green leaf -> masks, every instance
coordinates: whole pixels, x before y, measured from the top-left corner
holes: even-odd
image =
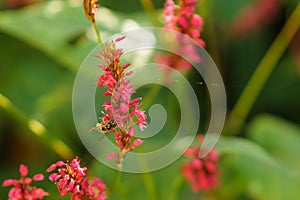
[[[222,186],[217,193],[217,197],[231,199],[271,199],[275,200],[288,199],[298,199],[299,195],[298,185],[300,184],[299,173],[299,154],[300,130],[298,126],[292,123],[274,116],[267,115],[263,115],[254,119],[248,126],[247,133],[251,140],[239,138],[226,138],[222,137],[217,144],[217,148],[221,155],[227,155],[221,157],[220,167],[222,172]],[[229,188],[235,188],[234,192]]]
[[[85,19],[83,12],[79,6],[72,5],[63,1],[52,1],[45,3],[27,7],[21,10],[13,11],[5,11],[0,14],[0,29],[1,31],[20,39],[41,50],[53,57],[58,61],[69,67],[72,71],[77,66],[92,47],[90,43],[85,42],[82,44],[77,44],[81,46],[81,51],[78,52],[79,48],[75,48],[68,42],[73,38],[79,34],[83,34],[85,29],[88,27],[88,20],[84,21]]]
[[[299,147],[300,139],[300,127],[293,123],[283,119],[274,116],[268,115],[262,115],[255,118],[250,124],[248,129],[248,133],[249,137],[258,143],[262,146],[271,154],[283,163],[298,171],[300,164],[299,158],[300,154],[300,145]]]
[[[5,11],[0,13],[0,31],[20,39],[41,50],[52,57],[57,61],[70,70],[74,72],[79,68],[80,64],[90,51],[98,44],[93,30],[85,16],[84,13],[81,1],[62,1],[56,0],[30,6],[20,10],[12,11]],[[142,26],[150,25],[150,21],[145,21],[144,12],[124,14],[113,12],[103,7],[98,10],[96,17],[96,22],[99,26],[103,39],[105,39],[117,33]]]
[[[289,173],[282,170],[263,163],[257,161],[255,158],[239,154],[229,155],[223,158],[221,164],[221,174],[222,181],[221,186],[218,191],[219,197],[218,199],[254,199],[267,200],[298,199],[299,195],[299,191],[298,187],[300,183],[299,176],[294,176]]]
[[[257,144],[249,140],[240,138],[230,137],[221,137],[218,142],[216,146],[217,149],[220,155],[233,154],[242,155],[253,158],[258,161],[258,162],[263,163],[276,168],[281,169],[282,167],[267,151]]]

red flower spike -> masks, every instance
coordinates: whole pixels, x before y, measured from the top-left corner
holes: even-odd
[[[98,130],[106,134],[113,133],[117,144],[119,147],[119,155],[111,154],[107,155],[108,159],[116,158],[119,165],[128,152],[134,149],[134,147],[141,144],[141,140],[137,140],[132,143],[131,139],[132,139],[135,131],[131,124],[137,124],[142,131],[147,125],[145,112],[139,108],[139,102],[142,98],[131,99],[132,94],[136,93],[128,78],[133,72],[132,70],[125,72],[124,70],[130,66],[130,62],[124,65],[120,65],[120,58],[123,53],[122,49],[116,47],[116,43],[126,38],[123,36],[105,44],[104,48],[100,50],[100,55],[96,56],[98,58],[102,60],[106,64],[99,65],[103,72],[98,78],[97,82],[99,87],[107,87],[107,91],[103,94],[106,96],[111,96],[111,101],[104,102],[102,106],[104,109],[103,116],[99,118],[100,123],[92,130]]]

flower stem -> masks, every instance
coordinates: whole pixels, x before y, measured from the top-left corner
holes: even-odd
[[[118,172],[115,185],[115,188],[119,188],[120,184],[121,184],[122,170],[119,169]]]
[[[13,117],[21,124],[25,127],[32,133],[41,138],[46,145],[50,147],[59,155],[63,158],[67,160],[72,158],[72,151],[64,142],[57,138],[55,138],[49,134],[48,133],[44,125],[40,122],[35,119],[31,118],[29,118],[23,113],[18,109],[16,107],[9,99],[2,94],[0,92],[0,107],[1,107],[9,114]]]
[[[91,22],[97,37],[97,40],[101,47],[103,47],[104,46],[102,40],[99,30],[96,25],[95,22],[91,21],[93,22]]]
[[[155,186],[151,173],[147,172],[149,173],[143,173],[143,177],[145,185],[148,195],[149,199],[153,200],[157,200],[158,199],[157,194],[155,188]]]
[[[173,182],[171,183],[170,188],[170,194],[168,199],[166,200],[177,200],[179,196],[180,186],[181,188],[184,182],[183,176],[180,174],[176,174],[178,175],[174,176]]]
[[[268,78],[286,49],[296,33],[299,28],[300,24],[300,2],[288,19],[286,23],[259,64],[257,68],[250,79],[228,118],[225,129],[225,133],[235,134],[239,133],[251,109]]]
[[[121,184],[122,178],[122,168],[119,168],[117,174],[115,181],[115,184],[112,192],[119,196],[120,199],[126,199],[126,195],[124,189]]]
[[[157,12],[152,2],[152,0],[141,0],[141,3],[144,8],[150,17],[150,19],[153,25],[158,26],[160,27],[161,25],[160,21],[159,21]]]
[[[147,173],[143,173],[143,178],[146,190],[148,195],[148,199],[154,200],[158,200],[158,199],[157,195],[153,178],[150,172],[145,172]],[[139,161],[144,171],[148,171],[147,162],[142,155],[139,156]],[[138,149],[137,147],[137,152],[141,153],[144,152],[142,145],[141,147],[140,145]]]

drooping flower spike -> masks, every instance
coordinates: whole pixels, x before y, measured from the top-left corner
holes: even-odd
[[[95,23],[95,15],[97,11],[98,5],[97,3],[96,5],[97,0],[83,0],[83,5],[85,13],[88,19],[93,23]]]
[[[97,11],[98,7],[97,0],[83,0],[83,5],[85,13],[87,18],[91,23],[97,36],[98,43],[102,46],[103,45],[99,30],[98,29],[95,22],[95,15]]]
[[[3,182],[2,186],[14,186],[14,187],[10,189],[8,196],[8,200],[36,200],[43,199],[44,197],[50,195],[41,188],[38,188],[34,186],[31,186],[32,181],[40,181],[44,179],[44,176],[41,174],[37,174],[35,175],[31,178],[27,177],[28,173],[28,169],[26,165],[21,164],[19,168],[19,170],[21,177],[19,180],[13,179],[8,179]]]

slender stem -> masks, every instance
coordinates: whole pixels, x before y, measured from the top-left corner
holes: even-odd
[[[149,16],[150,16],[150,19],[153,25],[158,26],[160,27],[161,25],[157,12],[152,2],[152,0],[141,0],[141,3],[144,8]]]
[[[154,200],[158,200],[158,199],[157,195],[153,178],[150,172],[145,172],[147,173],[143,173],[143,179],[148,196],[148,199]],[[139,156],[139,161],[144,171],[148,171],[147,162],[142,155]],[[137,147],[137,152],[141,153],[144,152],[142,145],[141,147],[140,145],[138,149]]]
[[[44,125],[40,122],[35,119],[31,118],[28,117],[17,108],[16,107],[9,99],[2,94],[0,92],[0,107],[1,107],[21,124],[25,127],[32,133],[41,138],[45,144],[51,148],[59,155],[63,158],[67,160],[72,158],[72,151],[64,142],[57,138],[55,138],[48,133]]]
[[[220,48],[219,49],[220,44],[219,43],[218,44],[219,40],[217,40],[218,35],[216,30],[212,19],[211,18],[207,18],[205,26],[205,33],[207,37],[207,41],[209,41],[206,46],[206,48],[210,53],[211,56],[216,64],[216,66],[219,66],[219,68],[218,68],[222,75],[221,61]]]
[[[93,22],[91,22],[97,37],[98,42],[102,48],[104,46],[102,40],[99,30],[96,25],[95,22],[91,21]]]
[[[171,185],[170,186],[170,192],[171,192],[168,199],[171,200],[176,200],[178,199],[180,187],[181,187],[184,181],[184,180],[181,174],[177,174],[179,175],[173,176],[175,177]]]
[[[149,199],[153,200],[157,200],[158,199],[156,191],[155,186],[151,173],[143,173],[143,177],[145,185],[149,198]]]
[[[126,194],[125,196],[124,190],[121,184],[122,176],[122,169],[119,169],[117,175],[115,183],[113,190],[113,192],[119,196],[121,200],[122,199],[126,199]]]
[[[116,179],[115,188],[119,188],[120,184],[121,184],[122,170],[118,170],[117,178]]]
[[[273,70],[286,49],[299,28],[300,24],[300,2],[288,19],[286,23],[265,55],[250,79],[241,95],[238,100],[230,115],[227,122],[227,126],[225,132],[233,134],[237,134],[240,130],[250,110],[270,75]]]

